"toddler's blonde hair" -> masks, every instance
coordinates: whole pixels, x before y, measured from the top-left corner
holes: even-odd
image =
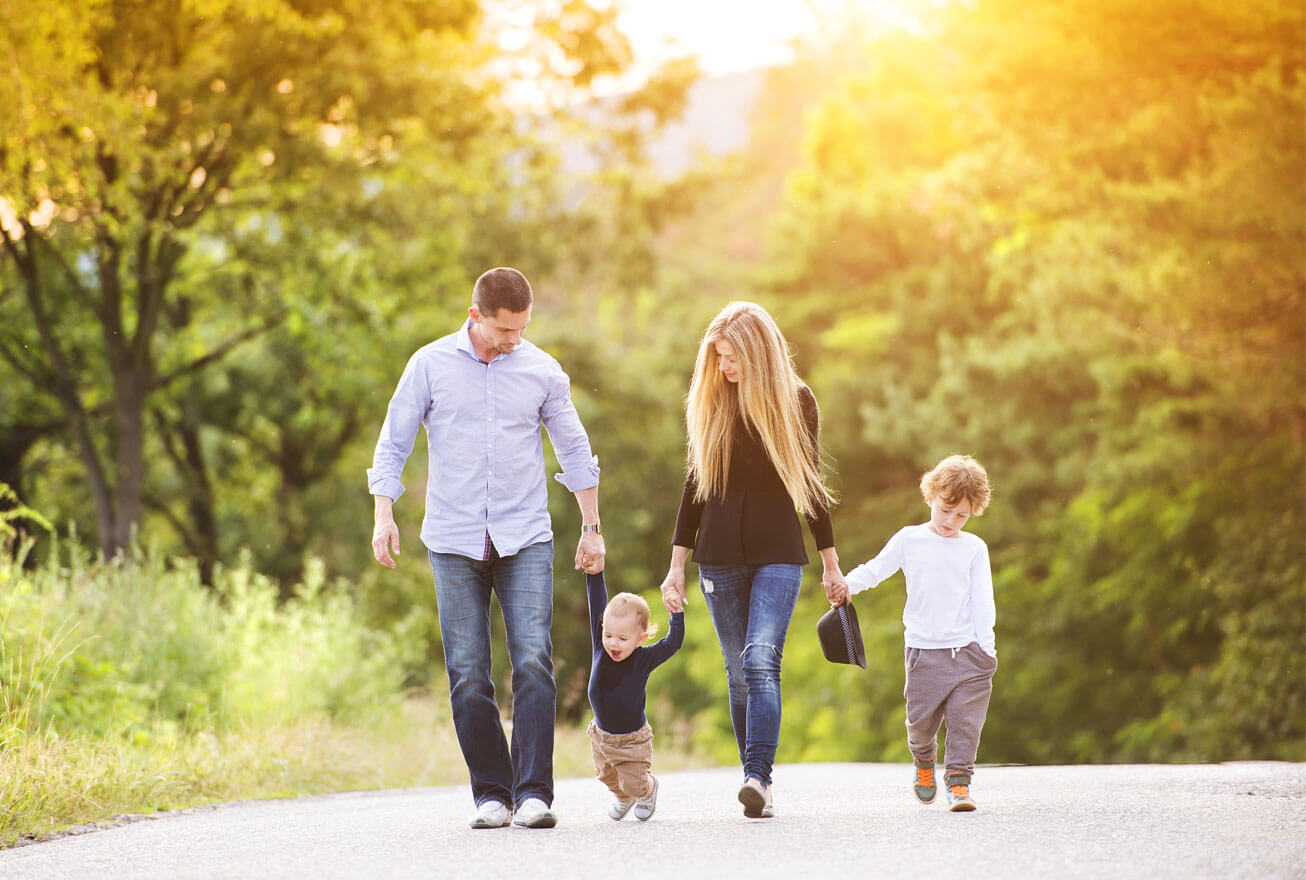
[[[964,499],[970,502],[973,516],[981,515],[990,502],[991,492],[986,471],[982,465],[970,456],[957,454],[946,457],[930,471],[921,476],[920,488],[927,503],[939,498],[951,507]]]
[[[655,634],[658,628],[656,622],[651,622],[649,605],[641,596],[628,592],[622,592],[613,596],[608,603],[604,612],[604,621],[607,621],[609,614],[618,617],[634,614],[637,625],[643,629],[643,640],[647,640]]]

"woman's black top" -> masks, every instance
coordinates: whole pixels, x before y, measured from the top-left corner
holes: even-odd
[[[695,563],[758,565],[785,563],[804,564],[808,561],[795,506],[758,437],[740,415],[736,423],[725,494],[700,503],[694,499],[698,487],[692,476],[687,477],[676,522],[672,545],[692,547]],[[828,507],[823,504],[807,520],[818,551],[835,545]],[[819,418],[816,400],[809,388],[800,385],[799,394],[802,415],[814,444],[811,454],[814,460],[820,460],[816,442]]]

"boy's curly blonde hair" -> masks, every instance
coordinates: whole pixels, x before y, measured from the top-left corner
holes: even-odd
[[[973,516],[981,515],[990,502],[991,492],[986,471],[982,465],[969,455],[950,455],[940,462],[932,469],[921,477],[920,488],[927,504],[937,497],[949,505],[955,505],[964,499],[970,502]]]
[[[605,608],[604,617],[605,622],[610,614],[617,617],[622,617],[633,614],[635,616],[637,625],[643,629],[643,639],[647,640],[657,632],[658,627],[656,623],[650,621],[650,608],[646,601],[638,595],[628,592],[621,592],[612,597]]]

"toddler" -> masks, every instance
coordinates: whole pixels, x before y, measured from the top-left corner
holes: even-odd
[[[920,487],[931,512],[928,522],[903,528],[893,536],[875,558],[847,573],[846,580],[851,594],[874,587],[902,568],[907,592],[904,613],[906,727],[915,766],[914,794],[923,803],[931,803],[936,795],[935,770],[936,741],[940,725],[946,720],[945,777],[950,811],[962,812],[975,810],[969,787],[997,666],[994,629],[996,613],[988,551],[984,540],[962,530],[969,518],[983,513],[991,494],[985,469],[970,456],[950,455],[922,477]],[[831,602],[845,602],[849,596],[836,585],[826,590]]]
[[[639,596],[625,592],[608,599],[603,573],[587,575],[593,656],[588,694],[595,717],[588,728],[597,776],[616,797],[609,809],[609,817],[619,821],[634,807],[636,819],[647,822],[656,808],[658,784],[650,772],[652,753],[652,730],[645,717],[646,687],[650,672],[669,658],[684,644],[684,611],[672,614],[668,635],[652,646],[641,645],[656,632],[656,624],[650,623],[649,605]]]

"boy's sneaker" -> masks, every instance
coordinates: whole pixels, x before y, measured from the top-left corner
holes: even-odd
[[[532,797],[524,800],[516,810],[514,824],[519,826],[531,828],[553,828],[557,822],[556,816],[547,805],[539,798]]]
[[[640,798],[635,801],[635,817],[641,821],[646,821],[652,817],[656,808],[658,789],[658,783],[655,777],[650,774],[653,785],[651,792],[644,798]]]
[[[624,801],[614,799],[609,808],[609,815],[612,820],[621,821],[635,804],[636,800]]]
[[[738,794],[738,799],[744,807],[744,815],[748,818],[774,818],[774,810],[772,798],[772,790],[770,786],[764,786],[757,780],[749,777],[740,788]]]
[[[915,775],[915,781],[913,787],[914,794],[922,804],[931,804],[936,798],[937,788],[935,777],[935,764],[933,759],[927,762],[914,761]]]
[[[948,787],[948,796],[949,810],[953,812],[966,812],[975,810],[976,806],[969,794],[969,778],[959,775],[950,775],[944,779]]]
[[[510,825],[513,818],[513,812],[504,804],[496,800],[487,800],[479,805],[469,821],[470,827],[474,829],[483,829],[503,827]]]

